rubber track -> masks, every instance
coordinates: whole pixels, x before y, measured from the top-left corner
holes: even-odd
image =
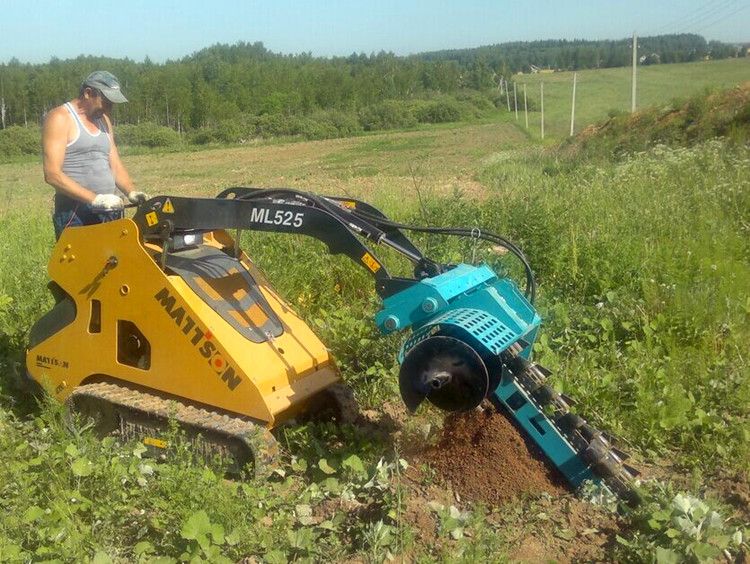
[[[78,398],[87,397],[111,405],[120,411],[131,412],[135,420],[144,417],[155,419],[158,424],[173,419],[183,427],[197,432],[206,431],[240,441],[253,453],[256,475],[263,473],[277,461],[279,456],[279,445],[268,429],[241,416],[216,412],[202,406],[198,406],[179,399],[163,397],[123,385],[110,382],[100,382],[81,386],[75,389],[68,400],[68,404],[75,411],[74,401]],[[137,427],[138,423],[124,422]],[[220,445],[218,451],[224,451],[224,447]]]
[[[338,413],[336,417],[339,424],[352,424],[356,423],[360,416],[359,407],[355,399],[351,388],[341,382],[339,382],[330,386],[320,393],[329,393],[337,407]]]

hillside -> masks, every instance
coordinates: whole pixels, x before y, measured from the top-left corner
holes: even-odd
[[[674,100],[684,99],[714,90],[730,88],[750,80],[750,59],[743,58],[662,65],[639,66],[637,80],[637,109],[667,106]],[[590,124],[601,122],[614,115],[631,112],[631,68],[623,67],[607,69],[584,70],[577,73],[575,132],[579,132]],[[571,114],[573,72],[556,72],[548,74],[527,74],[514,76],[514,81],[518,84],[519,106],[519,123],[524,124],[523,107],[523,89],[525,84],[530,107],[535,111],[529,114],[529,132],[535,138],[540,138],[540,84],[544,83],[545,111],[545,137],[559,140],[569,135]],[[514,103],[511,93],[511,108]]]
[[[602,155],[618,155],[643,151],[657,144],[672,146],[691,146],[716,137],[724,137],[735,143],[744,143],[750,139],[750,82],[746,82],[733,88],[708,94],[696,95],[684,101],[646,109],[633,114],[619,115],[601,123],[589,126],[561,146],[561,154],[581,156]]]

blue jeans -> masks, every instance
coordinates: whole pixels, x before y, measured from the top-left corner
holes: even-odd
[[[103,212],[93,211],[90,205],[81,203],[72,210],[66,210],[56,211],[53,215],[53,222],[56,240],[58,240],[62,232],[66,227],[70,227],[95,224],[107,222],[122,218],[124,214],[121,210],[115,211]]]

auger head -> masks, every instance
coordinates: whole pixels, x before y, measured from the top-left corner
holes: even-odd
[[[399,376],[399,383],[402,399],[409,410],[413,412],[426,399],[441,409],[447,411],[468,411],[478,406],[488,393],[489,379],[486,365],[476,350],[461,340],[449,336],[438,335],[427,338],[416,345],[407,353],[401,366]]]
[[[494,391],[500,381],[502,365],[501,355],[512,346],[523,356],[528,356],[540,322],[537,312],[508,278],[499,278],[486,264],[477,267],[463,264],[440,275],[424,280],[384,300],[384,308],[375,318],[384,333],[412,326],[412,334],[403,344],[399,357],[401,364],[399,379],[400,390],[405,405],[413,412],[425,399],[445,411],[467,411],[477,406]]]

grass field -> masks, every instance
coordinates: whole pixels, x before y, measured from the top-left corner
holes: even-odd
[[[750,58],[741,58],[680,64],[639,66],[637,81],[637,105],[639,109],[652,106],[667,105],[676,99],[684,99],[710,89],[725,89],[750,79]],[[579,131],[588,125],[606,119],[610,112],[631,112],[631,68],[612,68],[610,69],[586,70],[577,72],[575,132]],[[522,84],[527,84],[527,96],[537,111],[529,114],[529,130],[536,139],[540,134],[540,82],[544,82],[545,108],[545,135],[557,140],[569,134],[571,112],[573,72],[557,72],[548,74],[516,75],[513,79],[518,83],[519,105],[519,123],[524,126]],[[511,108],[513,108],[513,100],[511,91]]]
[[[50,189],[42,183],[39,162],[0,164],[0,449],[7,454],[0,471],[0,504],[7,515],[0,523],[0,560],[127,561],[180,560],[236,561],[251,555],[268,562],[358,561],[379,562],[392,558],[418,562],[594,559],[612,561],[708,561],[747,552],[750,491],[750,311],[750,150],[715,139],[690,148],[658,147],[614,162],[558,162],[508,119],[492,124],[460,125],[347,139],[125,157],[139,187],[151,193],[210,195],[231,185],[288,186],[365,198],[398,220],[429,225],[481,226],[506,235],[525,249],[538,276],[540,293],[537,305],[545,320],[536,352],[542,363],[553,369],[555,386],[578,400],[581,412],[622,439],[646,477],[645,502],[637,511],[585,503],[572,496],[531,496],[497,507],[457,500],[450,486],[425,468],[404,469],[399,439],[374,436],[371,430],[309,425],[286,433],[284,475],[269,481],[231,482],[191,461],[184,452],[176,462],[154,465],[142,459],[139,447],[97,440],[86,430],[70,434],[55,407],[35,408],[15,388],[28,328],[50,305],[45,267],[52,244]],[[399,339],[379,337],[371,319],[378,305],[370,279],[343,259],[329,257],[316,242],[248,233],[242,243],[285,297],[297,306],[336,355],[344,377],[363,406],[382,416],[398,404],[394,357]],[[449,262],[471,261],[473,246],[416,237],[432,257]],[[411,440],[440,418],[431,412],[402,425],[402,442]],[[721,74],[749,68],[729,61],[700,65]],[[477,257],[503,269],[508,260],[480,246]],[[582,89],[596,77],[583,73]],[[592,111],[607,113],[611,101]]]
[[[359,196],[382,203],[382,199],[399,198],[405,192],[412,192],[416,185],[429,192],[447,194],[455,189],[476,194],[482,191],[475,177],[483,159],[498,152],[515,150],[528,144],[526,136],[507,120],[507,115],[502,121],[462,127],[438,128],[392,134],[381,134],[354,138],[217,149],[175,154],[143,154],[127,157],[128,168],[141,189],[149,193],[212,195],[225,187],[234,185],[299,186],[326,193]],[[31,160],[0,165],[0,214],[29,205],[51,210],[51,188],[43,182],[40,162]]]

